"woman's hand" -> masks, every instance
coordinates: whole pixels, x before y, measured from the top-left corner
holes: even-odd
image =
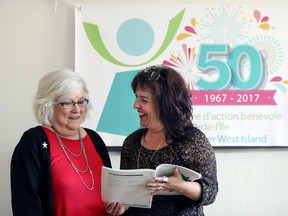
[[[128,208],[128,207],[121,204],[117,202],[105,202],[104,206],[108,214],[113,215],[122,215]]]
[[[155,195],[159,194],[162,190],[174,190],[180,193],[179,189],[183,183],[185,183],[178,169],[176,167],[173,171],[173,175],[169,177],[170,178],[164,176],[160,177],[155,177],[153,182],[149,182],[146,186],[146,189],[152,191],[151,195]]]
[[[155,195],[159,194],[162,190],[172,190],[177,192],[188,197],[189,198],[196,201],[200,199],[201,193],[201,187],[199,183],[198,182],[184,181],[180,172],[179,173],[179,169],[175,168],[173,171],[173,175],[168,178],[164,176],[160,177],[155,177],[153,182],[149,182],[146,186],[146,189],[151,191],[151,195]]]

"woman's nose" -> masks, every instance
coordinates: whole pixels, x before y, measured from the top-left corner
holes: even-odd
[[[78,104],[76,103],[73,108],[72,111],[75,112],[79,112],[80,110],[80,108]]]
[[[135,109],[136,109],[140,107],[138,102],[136,101],[138,100],[135,100],[133,106]]]

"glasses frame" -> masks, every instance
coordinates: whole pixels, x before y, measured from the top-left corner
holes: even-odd
[[[60,102],[56,102],[60,105],[61,105],[62,108],[67,109],[74,109],[76,104],[77,104],[79,108],[84,108],[88,105],[89,101],[89,99],[83,98],[85,99],[81,99],[77,101],[69,100]]]
[[[160,72],[156,71],[157,67],[155,66],[150,66],[152,67],[147,67],[144,71],[144,73],[149,73],[150,71],[150,78],[155,81],[157,81],[160,77],[160,75],[161,77]]]

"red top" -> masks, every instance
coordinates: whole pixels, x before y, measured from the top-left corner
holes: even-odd
[[[77,216],[81,215],[90,216],[103,216],[108,215],[105,210],[104,203],[101,198],[101,171],[103,163],[94,146],[88,134],[83,139],[86,153],[89,165],[92,171],[94,179],[94,186],[93,190],[88,190],[85,186],[80,177],[76,172],[65,155],[56,137],[55,133],[48,129],[44,128],[50,143],[50,148],[52,172],[53,198],[54,198],[55,216]],[[72,140],[61,137],[61,140],[64,144],[73,154],[80,154],[80,140]],[[78,169],[82,170],[86,170],[86,164],[83,153],[78,157],[73,156],[70,152],[66,150],[67,154]],[[91,188],[92,184],[92,179],[89,171],[80,174],[88,188]]]

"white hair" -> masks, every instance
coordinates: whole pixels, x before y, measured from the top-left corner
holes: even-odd
[[[38,123],[42,124],[51,125],[50,121],[53,115],[53,110],[54,106],[57,101],[70,96],[77,90],[80,88],[83,88],[85,98],[89,99],[89,92],[85,81],[79,74],[75,72],[70,69],[63,69],[57,71],[51,72],[47,74],[41,78],[38,84],[38,88],[34,102],[34,108],[33,106],[34,114],[38,122]],[[92,107],[90,103],[88,103],[85,114],[83,120],[84,121]]]

